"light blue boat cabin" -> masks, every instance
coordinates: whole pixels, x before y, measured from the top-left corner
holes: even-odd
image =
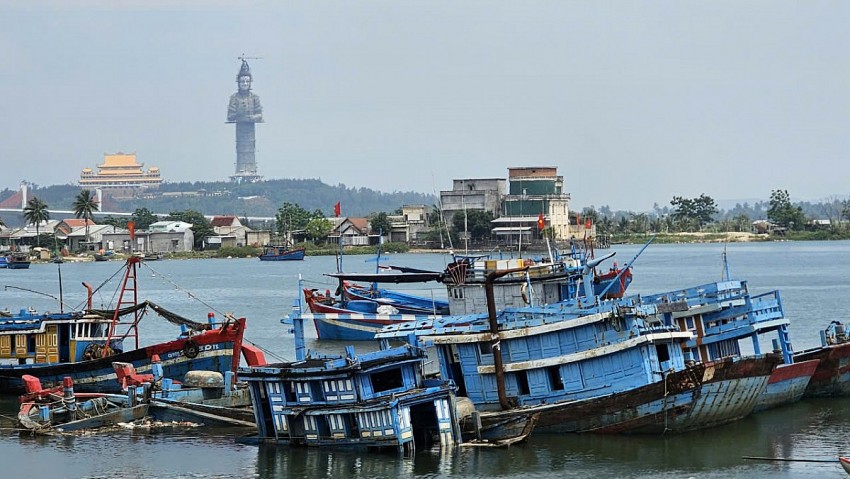
[[[414,346],[405,346],[356,355],[353,346],[346,347],[344,356],[335,357],[310,354],[303,361],[273,364],[260,367],[240,368],[239,378],[249,383],[258,431],[256,438],[243,438],[244,443],[262,442],[293,446],[341,446],[371,449],[393,449],[410,454],[416,450],[435,446],[448,447],[460,443],[454,386],[449,382],[423,378],[424,350]]]

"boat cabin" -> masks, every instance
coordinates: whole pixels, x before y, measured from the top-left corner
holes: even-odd
[[[65,363],[97,358],[101,356],[103,346],[107,341],[111,320],[93,316],[85,316],[81,313],[46,313],[40,314],[22,309],[18,314],[0,318],[0,360],[10,361],[19,364]],[[121,341],[113,339],[111,345],[112,349],[121,349]]]
[[[356,357],[353,347],[348,346],[343,357],[309,356],[303,361],[240,369],[239,377],[250,385],[258,432],[257,442],[268,442],[292,446],[344,446],[371,449],[396,449],[411,453],[418,448],[427,448],[437,443],[444,447],[460,442],[454,388],[445,381],[423,379],[422,364],[425,352],[417,347],[407,346],[368,353]]]

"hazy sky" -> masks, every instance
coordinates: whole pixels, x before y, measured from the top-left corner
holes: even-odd
[[[845,197],[850,189],[850,2],[838,1],[429,1],[27,1],[0,1],[0,89],[4,104],[0,118],[0,187],[15,188],[22,179],[41,185],[76,183],[81,169],[99,164],[104,153],[135,152],[146,167],[158,165],[167,181],[224,180],[235,171],[234,125],[225,123],[228,97],[235,92],[240,54],[252,55],[253,90],[262,100],[265,122],[257,126],[258,172],[268,178],[321,178],[323,182],[388,191],[434,192],[451,188],[452,178],[505,177],[510,166],[557,166],[575,208],[592,205],[639,211],[669,204],[674,195],[692,198],[704,193],[716,199],[767,199],[772,189],[787,189],[793,201]]]

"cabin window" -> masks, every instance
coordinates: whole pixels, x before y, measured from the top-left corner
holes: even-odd
[[[479,353],[482,355],[491,355],[493,354],[493,350],[491,344],[488,342],[480,342],[478,343]]]
[[[694,331],[696,329],[695,327],[694,318],[692,317],[687,317],[685,320],[686,330],[690,331]]]
[[[552,391],[564,390],[564,383],[561,374],[560,366],[552,366],[547,368],[548,376],[549,374],[550,386]]]
[[[401,367],[374,373],[370,376],[372,384],[373,390],[375,393],[402,388],[404,384]]]
[[[670,356],[668,346],[665,344],[657,344],[656,347],[656,351],[660,364],[670,360]]]
[[[30,334],[28,335],[27,336],[27,352],[31,354],[36,352],[36,339],[35,335],[31,334]]]
[[[515,375],[520,396],[521,395],[528,395],[530,392],[528,380],[527,373],[526,371],[521,371],[515,374]]]
[[[95,323],[91,325],[91,333],[92,337],[102,337],[106,336],[105,327],[106,326],[102,323]]]

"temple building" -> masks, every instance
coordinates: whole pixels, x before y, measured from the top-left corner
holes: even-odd
[[[97,188],[107,190],[133,190],[158,187],[162,181],[158,167],[150,167],[146,172],[143,168],[145,164],[139,164],[136,159],[136,154],[119,153],[105,154],[103,163],[97,166],[99,172],[95,173],[91,168],[83,168],[79,183],[81,187],[93,189]]]

